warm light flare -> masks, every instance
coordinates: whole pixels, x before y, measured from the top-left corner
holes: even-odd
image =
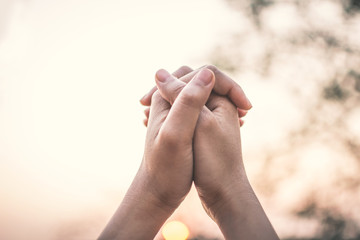
[[[187,239],[189,235],[189,231],[186,225],[181,222],[177,221],[173,221],[166,223],[166,224],[163,228],[162,233],[165,240],[185,240]]]

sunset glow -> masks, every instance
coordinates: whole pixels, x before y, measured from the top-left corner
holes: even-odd
[[[183,222],[176,221],[172,221],[168,223],[167,222],[162,231],[163,237],[167,240],[185,240],[187,239],[189,235],[189,231],[185,224],[181,223]]]

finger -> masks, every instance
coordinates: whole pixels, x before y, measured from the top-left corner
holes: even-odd
[[[156,91],[153,95],[152,98],[151,102],[152,102],[149,113],[149,116],[147,124],[150,125],[158,125],[163,123],[170,109],[171,105],[164,99],[162,97],[159,92],[160,91]]]
[[[150,106],[151,104],[151,102],[152,96],[157,89],[157,88],[155,85],[151,90],[140,99],[140,103],[145,106]]]
[[[144,124],[147,128],[149,116],[150,112],[150,108],[147,108],[144,110],[145,118],[143,121]]]
[[[151,104],[151,99],[153,94],[157,89],[156,85],[155,87],[152,88],[148,93],[144,95],[140,101],[141,104],[145,106],[150,106]],[[175,71],[172,75],[176,77],[176,78],[180,78],[184,76],[193,71],[194,70],[187,66],[183,66],[181,67]]]
[[[238,117],[240,118],[246,116],[246,115],[248,112],[248,111],[241,109],[237,108],[238,113]]]
[[[151,109],[153,106],[150,104],[155,101],[157,102],[156,113],[152,115],[154,116],[158,116],[159,114],[163,114],[164,110],[166,114],[167,113],[169,109],[169,107],[168,103],[164,104],[165,101],[160,97],[160,100],[159,97],[160,95],[154,97],[155,93],[157,90],[157,86],[155,86],[150,92],[148,96],[151,100],[149,101],[149,105],[151,105]],[[175,77],[180,77],[192,71],[191,67],[183,66],[174,72]],[[155,120],[150,120],[150,111],[151,113],[150,108],[146,108],[144,112],[146,117],[146,120],[144,120],[144,124],[147,126],[150,122],[157,121]],[[160,118],[160,121],[164,121],[165,117],[161,117],[163,118]],[[176,80],[180,83],[185,84],[180,81]],[[156,98],[155,99],[155,100],[152,99]]]
[[[238,108],[231,102],[229,98],[213,93],[209,98],[206,104],[206,105],[212,112],[221,114],[220,115],[224,114],[226,115],[230,115],[228,114],[238,117]]]
[[[144,124],[146,128],[148,124],[148,118],[147,118],[143,120],[143,124]]]
[[[220,95],[228,96],[232,102],[240,109],[248,110],[252,108],[252,104],[248,99],[241,87],[234,81],[229,77],[220,71],[217,67],[210,65],[206,65],[196,70],[191,72],[180,78],[181,81],[187,83],[201,70],[206,68],[212,70],[215,75],[216,82],[213,91]],[[146,97],[143,104],[149,106],[152,103],[147,101],[146,104],[144,104],[146,99],[151,98],[151,90]]]
[[[150,110],[149,106],[148,109],[147,107],[144,111],[144,115],[145,113],[146,118],[149,118]]]
[[[209,96],[215,83],[215,78],[213,73],[208,68],[201,71],[184,87],[184,83],[182,83],[164,70],[157,71],[157,80],[156,82],[161,96],[165,99],[173,99],[173,104],[159,133],[160,137],[162,132],[166,135],[171,132],[171,136],[172,136],[179,141],[192,141],[196,124],[199,117],[199,115]],[[178,89],[181,88],[180,94],[178,94]],[[177,94],[179,96],[173,96]]]
[[[247,110],[251,109],[252,105],[245,94],[241,87],[234,81],[229,77],[222,72],[216,67],[211,65],[206,65],[184,76],[180,80],[186,83],[190,81],[198,72],[205,68],[210,70],[214,73],[216,81],[213,91],[220,95],[226,96],[230,98],[230,99],[238,108],[242,109]]]
[[[179,80],[165,71],[166,70],[159,70],[156,75],[156,84],[161,96],[168,102],[172,105],[174,104],[175,100],[186,85],[185,83]]]
[[[239,117],[239,121],[240,127],[244,125],[244,120],[240,118]]]
[[[176,78],[180,78],[192,72],[193,70],[193,69],[187,66],[183,66],[181,67],[175,71],[172,75],[176,77]]]

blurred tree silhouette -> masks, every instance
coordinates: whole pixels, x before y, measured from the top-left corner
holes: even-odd
[[[239,29],[229,40],[216,48],[211,56],[212,63],[240,78],[246,78],[250,73],[263,81],[280,83],[293,94],[293,99],[301,115],[300,124],[295,124],[281,143],[265,149],[261,162],[261,168],[254,178],[254,185],[269,198],[280,199],[286,189],[281,189],[284,185],[303,181],[305,177],[310,179],[303,183],[306,187],[299,187],[297,196],[300,200],[287,209],[293,217],[314,223],[317,227],[310,238],[301,237],[299,233],[295,233],[286,239],[360,239],[360,133],[359,129],[360,117],[360,0],[307,0],[279,1],[255,0],[249,1],[225,0],[230,6],[238,11],[241,21],[237,22]],[[320,181],[317,175],[323,176],[326,181]],[[312,152],[321,151],[320,157]],[[315,172],[307,171],[308,168],[315,168]],[[313,167],[317,164],[323,164],[319,167]],[[329,159],[324,162],[325,156]],[[276,205],[275,199],[272,205]]]

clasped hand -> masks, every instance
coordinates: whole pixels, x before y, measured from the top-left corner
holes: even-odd
[[[213,66],[206,66],[194,71],[187,67],[182,67],[171,75],[166,70],[159,70],[156,74],[156,86],[140,101],[144,105],[151,107],[145,111],[147,131],[144,156],[138,172],[121,205],[99,239],[152,239],[156,234],[163,223],[183,201],[194,182],[203,206],[208,215],[216,222],[227,239],[278,239],[276,238],[264,238],[256,231],[252,231],[248,225],[256,224],[272,234],[266,236],[276,236],[251,187],[247,178],[243,164],[241,146],[240,127],[243,123],[242,118],[252,106],[240,86],[223,73]],[[242,231],[243,227],[247,232]]]
[[[252,106],[240,88],[234,89],[235,83],[219,71],[212,71],[207,67],[194,71],[183,67],[172,75],[164,70],[159,70],[156,74],[157,91],[152,94],[151,102],[142,101],[147,105],[151,104],[149,116],[147,123],[148,129],[146,140],[143,169],[149,177],[149,181],[153,182],[149,187],[149,191],[153,191],[157,195],[162,204],[174,208],[180,204],[190,189],[193,180],[205,209],[212,215],[211,206],[222,200],[235,182],[244,179],[245,174],[242,163],[239,120],[236,106],[225,97],[215,93],[211,94],[212,90],[222,93],[228,93],[232,91],[238,91],[234,96],[240,96],[240,105],[247,110]],[[223,84],[224,80],[231,84]]]

